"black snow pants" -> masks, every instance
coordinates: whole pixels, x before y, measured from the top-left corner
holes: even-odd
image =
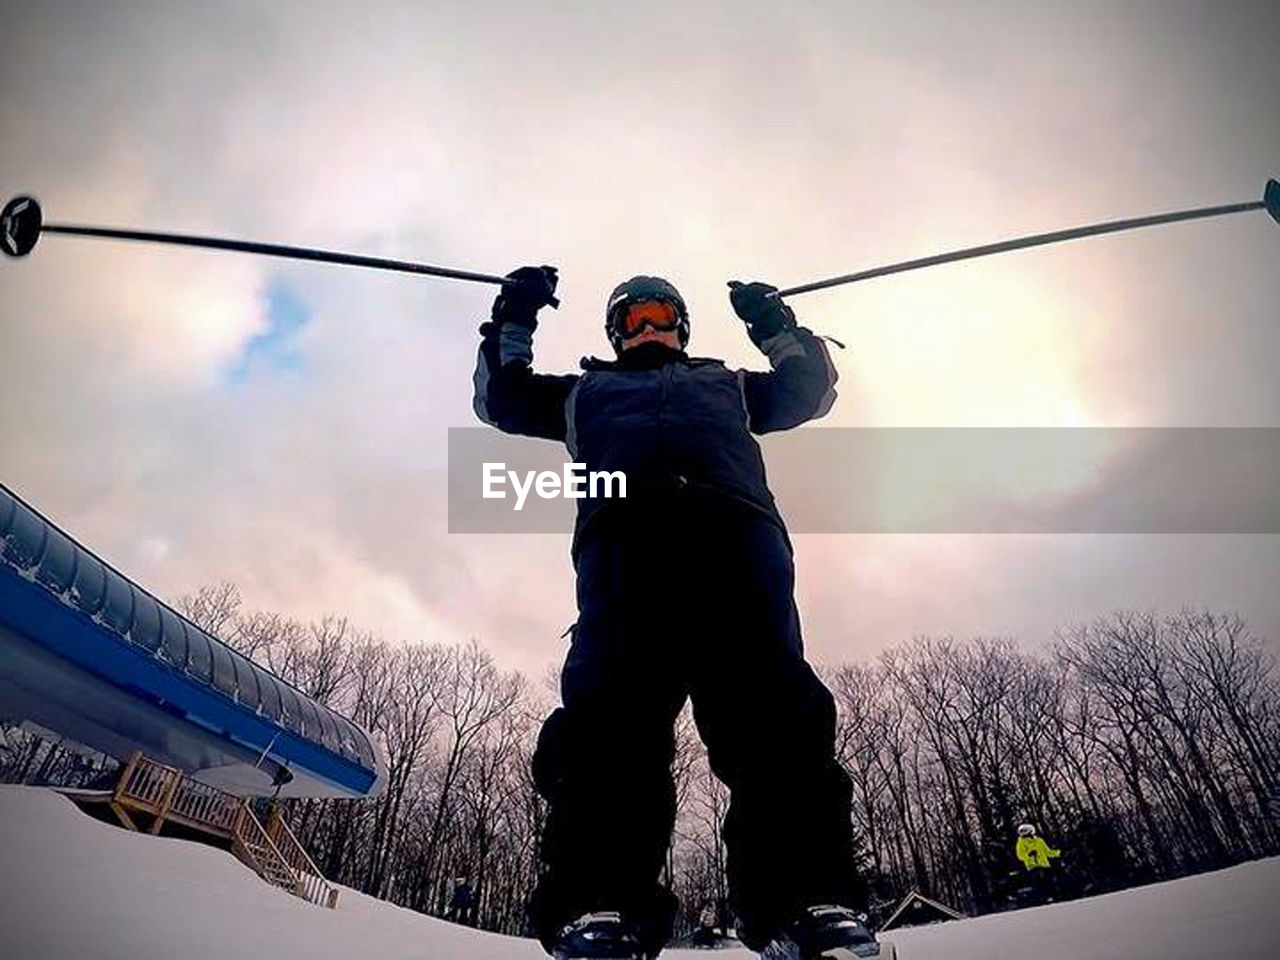
[[[835,707],[830,693],[803,659],[790,546],[783,531],[764,515],[683,506],[673,514],[632,518],[592,537],[577,556],[579,616],[561,678],[562,705],[545,721],[533,761],[534,780],[549,806],[541,848],[542,876],[529,908],[535,931],[548,949],[559,927],[589,910],[619,910],[639,924],[646,944],[654,953],[671,935],[677,901],[659,882],[675,819],[676,799],[672,776],[675,719],[689,697],[693,714],[713,771],[730,789],[731,801],[724,828],[732,906],[739,920],[738,934],[749,947],[759,949],[795,911],[814,902],[860,906],[865,897],[854,870],[850,781],[834,757]]]

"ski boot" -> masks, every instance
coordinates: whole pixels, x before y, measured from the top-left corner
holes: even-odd
[[[588,912],[562,928],[556,938],[552,953],[555,960],[650,960],[657,954],[649,954],[641,946],[638,934],[634,927],[626,922],[620,913],[612,911]]]
[[[762,960],[858,960],[862,958],[877,958],[881,960],[896,960],[896,953],[892,944],[880,944],[853,910],[833,905],[815,905],[804,910],[781,930],[761,953]]]

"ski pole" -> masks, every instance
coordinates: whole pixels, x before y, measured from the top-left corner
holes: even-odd
[[[8,202],[0,213],[0,248],[10,257],[22,257],[29,253],[43,233],[131,240],[216,249],[364,267],[502,285],[514,283],[504,277],[398,260],[363,256],[317,249],[221,238],[63,224],[44,223],[39,203],[31,196],[19,196]]]
[[[1140,218],[1111,221],[1057,231],[1032,235],[901,262],[778,290],[768,296],[779,297],[793,295],[936,265],[1069,240],[1187,220],[1215,217],[1264,209],[1280,224],[1280,181],[1268,179],[1262,200],[1179,211]]]

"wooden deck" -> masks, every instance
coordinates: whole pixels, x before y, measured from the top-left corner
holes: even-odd
[[[226,843],[232,853],[265,880],[309,902],[336,909],[339,889],[327,881],[298,841],[274,803],[264,825],[245,799],[197,781],[177,770],[135,753],[123,770],[114,790],[67,789],[59,791],[81,806],[106,805],[121,824],[132,830],[158,834],[166,823],[178,825]]]

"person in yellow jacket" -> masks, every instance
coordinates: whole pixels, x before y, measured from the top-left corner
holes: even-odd
[[[1060,856],[1060,850],[1050,848],[1043,838],[1036,835],[1036,829],[1034,825],[1025,822],[1018,827],[1018,837],[1015,854],[1029,872],[1038,869],[1046,869],[1050,867],[1050,860]]]

